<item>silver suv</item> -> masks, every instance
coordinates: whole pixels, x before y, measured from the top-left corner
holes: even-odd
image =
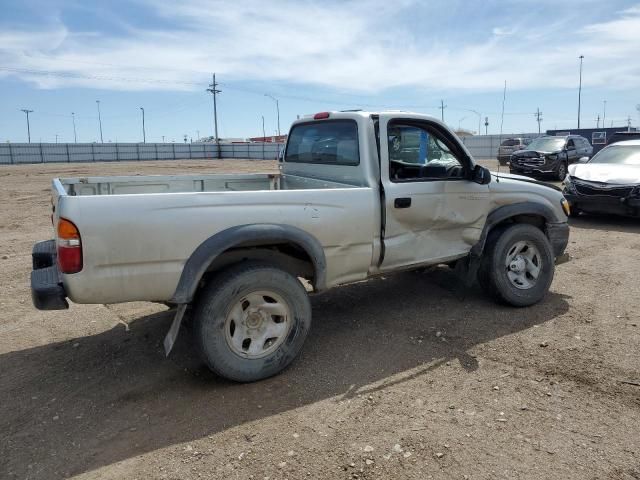
[[[520,138],[510,138],[505,140],[501,143],[498,149],[498,153],[497,158],[501,166],[502,165],[506,165],[510,158],[512,154],[516,151],[524,149],[532,140],[528,138]]]

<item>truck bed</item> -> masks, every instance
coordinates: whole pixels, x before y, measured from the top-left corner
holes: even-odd
[[[57,179],[54,182],[59,194],[75,196],[118,195],[141,194],[176,193],[240,191],[294,190],[349,188],[355,188],[355,185],[292,175],[270,174],[234,174],[230,175],[210,174],[212,175],[136,176],[91,177],[84,177]]]

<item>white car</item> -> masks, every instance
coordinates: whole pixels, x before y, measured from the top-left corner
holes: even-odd
[[[580,212],[593,213],[607,213],[627,216],[640,217],[640,140],[629,140],[620,142],[607,146],[589,160],[585,158],[581,159],[579,163],[569,166],[569,172],[564,181],[564,194],[571,206],[571,216],[577,216]]]

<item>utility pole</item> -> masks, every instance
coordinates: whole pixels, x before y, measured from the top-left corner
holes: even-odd
[[[71,112],[73,125],[74,137],[74,143],[77,143],[76,124],[75,121],[75,113],[73,112]]]
[[[485,129],[485,135],[488,135],[488,128],[489,124],[488,117],[485,117],[485,123],[484,121]]]
[[[166,136],[162,135],[162,143],[165,143],[165,137]]]
[[[600,120],[600,116],[598,113],[597,118],[597,123],[596,128],[599,128]]]
[[[577,128],[580,129],[580,118],[581,102],[581,98],[582,76],[582,72],[584,55],[580,55],[579,57],[580,61],[579,80],[579,85],[578,106],[578,115]]]
[[[628,116],[627,121],[627,128],[628,130],[626,131],[630,132],[631,130],[631,123],[632,121],[631,116]]]
[[[279,102],[277,98],[272,95],[269,94],[265,94],[265,96],[270,98],[275,101],[276,105],[277,115],[277,135],[280,136],[280,125],[279,106]]]
[[[603,128],[607,128],[605,126],[606,112],[606,108],[607,100],[603,100],[603,115],[602,120]]]
[[[100,100],[96,100],[97,108],[98,112],[99,126],[100,138],[100,142],[103,143],[103,136],[101,119],[100,104]]]
[[[441,121],[444,122],[444,109],[448,107],[445,105],[443,100],[441,100],[441,106],[438,108],[441,109]]]
[[[142,121],[143,139],[143,143],[146,143],[146,139],[145,122],[145,111],[143,107],[140,107],[140,109],[142,113]]]
[[[535,114],[534,115],[538,124],[538,132],[540,135],[541,131],[542,113],[538,107],[537,110]]]
[[[58,143],[58,139],[59,135],[57,134],[55,134],[55,141],[56,145]]]
[[[216,77],[214,72],[212,75],[212,82],[207,90],[207,91],[211,93],[213,97],[214,111],[214,128],[215,140],[217,147],[217,157],[221,159],[220,144],[218,134],[217,111],[217,105],[216,98],[217,94],[221,93],[221,90],[217,89],[218,84],[216,81]]]
[[[26,114],[27,123],[28,135],[28,143],[31,143],[30,138],[30,130],[29,113],[33,113],[33,110],[23,109],[20,110]]]
[[[261,116],[262,120],[262,124],[263,142],[267,141],[266,140],[265,125],[264,115]]]

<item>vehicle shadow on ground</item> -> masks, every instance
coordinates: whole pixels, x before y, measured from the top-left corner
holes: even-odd
[[[0,421],[0,477],[41,478],[67,477],[171,445],[191,441],[248,422],[336,396],[342,397],[385,387],[385,378],[390,384],[428,373],[442,363],[457,358],[469,372],[479,368],[476,360],[468,352],[472,347],[550,320],[568,311],[568,304],[562,295],[550,293],[542,304],[521,310],[491,303],[475,287],[463,302],[452,294],[456,281],[453,272],[445,268],[425,273],[406,273],[336,289],[313,298],[314,325],[299,360],[281,375],[254,384],[237,384],[218,378],[207,370],[192,349],[188,333],[183,331],[170,358],[164,359],[161,342],[173,316],[167,311],[132,321],[129,332],[119,326],[100,334],[0,355],[0,403],[4,408]]]
[[[603,214],[581,214],[580,216],[570,219],[570,227],[578,229],[597,230],[610,232],[631,233],[640,233],[640,218],[635,218]]]

